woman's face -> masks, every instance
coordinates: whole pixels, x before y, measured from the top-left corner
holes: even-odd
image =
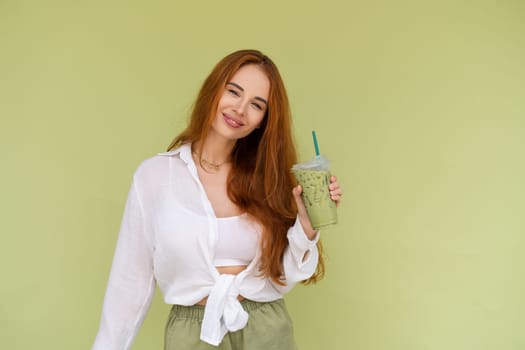
[[[263,71],[256,65],[250,64],[240,68],[226,84],[219,100],[215,119],[212,125],[212,131],[225,138],[232,140],[237,140],[248,135],[261,124],[265,115],[267,108],[270,85],[269,79]]]

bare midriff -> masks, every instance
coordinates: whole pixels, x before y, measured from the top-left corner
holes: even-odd
[[[216,267],[217,271],[221,274],[225,274],[236,275],[246,269],[247,265],[241,265],[239,266],[222,266]],[[197,303],[197,305],[205,306],[208,298],[207,296]],[[239,300],[243,300],[244,298],[240,295],[239,294],[238,299]]]

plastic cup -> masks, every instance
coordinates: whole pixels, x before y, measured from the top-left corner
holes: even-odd
[[[309,218],[313,228],[316,229],[337,223],[337,216],[336,203],[330,197],[329,187],[331,174],[330,173],[328,160],[322,156],[318,156],[308,161],[294,165],[291,170],[297,181],[302,187],[302,198]]]

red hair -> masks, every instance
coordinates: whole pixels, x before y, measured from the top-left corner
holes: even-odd
[[[174,139],[168,147],[168,151],[188,142],[204,141],[212,125],[220,96],[227,83],[241,67],[252,64],[261,69],[267,76],[270,82],[267,111],[260,127],[247,136],[237,141],[231,155],[232,167],[228,178],[227,191],[230,198],[242,211],[246,212],[259,221],[263,229],[261,243],[261,263],[259,268],[264,276],[269,277],[276,283],[283,285],[283,275],[282,260],[284,252],[288,245],[287,231],[294,223],[298,211],[291,191],[296,182],[290,170],[297,160],[291,129],[291,114],[287,94],[280,73],[272,60],[257,50],[239,50],[225,57],[216,65],[203,84],[193,107],[189,124],[185,130]],[[306,283],[315,282],[324,275],[324,263],[322,255],[322,246],[319,241],[319,261],[316,272]]]

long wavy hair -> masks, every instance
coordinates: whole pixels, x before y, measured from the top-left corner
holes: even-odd
[[[297,214],[297,209],[291,191],[296,182],[290,170],[297,160],[291,129],[291,114],[287,94],[280,73],[271,59],[257,50],[241,50],[229,54],[218,63],[203,83],[193,107],[188,127],[169,144],[168,151],[172,150],[187,142],[205,141],[215,117],[219,99],[227,83],[241,67],[252,64],[258,66],[267,76],[270,82],[267,111],[260,126],[247,136],[237,141],[231,156],[232,167],[227,182],[227,192],[230,199],[243,211],[255,218],[262,225],[261,248],[261,260],[259,268],[262,274],[280,285],[284,285],[282,261],[284,252],[288,245],[287,234],[289,227],[293,225]],[[316,272],[305,283],[317,282],[324,274],[324,264],[321,244],[319,240],[319,261]]]

